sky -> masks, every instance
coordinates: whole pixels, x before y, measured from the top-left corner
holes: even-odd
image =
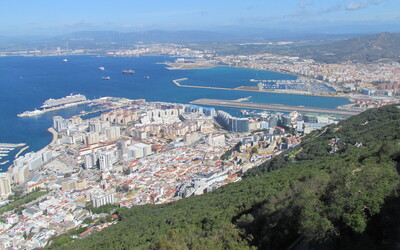
[[[127,0],[0,0],[0,35],[10,36],[19,35],[39,36],[44,35],[56,35],[85,30],[109,30],[125,32],[151,30],[204,30],[217,31],[227,29],[266,29],[322,33],[343,33],[400,31],[400,0],[149,0],[145,1]]]

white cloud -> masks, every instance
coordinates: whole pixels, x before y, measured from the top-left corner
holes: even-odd
[[[309,6],[313,5],[313,3],[312,2],[302,1],[298,3],[298,6],[303,9],[304,8],[308,7]]]
[[[383,2],[385,0],[368,0],[370,1],[358,2],[352,2],[347,5],[346,10],[358,10],[370,7],[372,5],[377,5]]]

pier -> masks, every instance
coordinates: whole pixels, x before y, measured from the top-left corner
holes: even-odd
[[[181,87],[197,88],[208,89],[226,90],[235,90],[231,88],[214,87],[203,86],[191,85],[184,85],[180,84],[181,81],[188,80],[188,78],[180,78],[182,79],[177,79],[172,81],[176,86]]]
[[[318,108],[299,106],[293,106],[278,104],[255,103],[249,102],[240,102],[233,100],[208,99],[207,99],[200,99],[190,102],[191,104],[202,105],[215,106],[230,107],[244,109],[254,109],[272,111],[290,112],[294,111],[310,113],[334,114],[339,115],[352,116],[361,113],[361,111],[354,111],[335,109]]]
[[[28,146],[27,146],[23,148],[15,155],[14,159],[15,157],[15,159],[19,157],[20,154],[24,151],[30,147]]]
[[[270,83],[274,83],[272,82],[279,83],[289,83],[287,84],[294,83],[323,83],[323,82],[315,80],[264,80],[250,79],[250,82],[255,82]]]
[[[13,148],[21,147],[26,145],[26,143],[0,143],[0,147],[4,147]]]
[[[103,108],[105,109],[92,110],[94,111],[88,111],[74,116],[80,117],[85,116],[90,114],[102,112],[108,110],[108,108]]]

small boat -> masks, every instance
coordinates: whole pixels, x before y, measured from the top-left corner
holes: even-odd
[[[110,80],[111,78],[112,77],[106,76],[101,78],[104,80]]]
[[[63,59],[63,62],[68,62],[68,59]]]
[[[106,67],[100,66],[98,69],[103,71],[105,68]]]
[[[150,79],[150,77],[148,76],[144,76],[144,79]]]
[[[122,70],[122,73],[125,74],[134,74],[135,72],[136,71],[129,69],[131,70]]]

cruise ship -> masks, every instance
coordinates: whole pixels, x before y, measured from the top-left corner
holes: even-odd
[[[17,115],[17,116],[22,117],[30,116],[34,116],[42,114],[48,111],[56,110],[66,108],[77,105],[82,104],[87,102],[87,100],[85,96],[80,94],[72,95],[71,93],[71,95],[57,99],[49,99],[44,102],[40,110],[36,109],[33,111],[26,111]]]
[[[71,95],[57,99],[52,99],[52,98],[45,101],[41,108],[44,109],[60,106],[68,104],[72,104],[75,103],[85,101],[87,100],[85,96],[80,94],[72,95],[71,93]]]

